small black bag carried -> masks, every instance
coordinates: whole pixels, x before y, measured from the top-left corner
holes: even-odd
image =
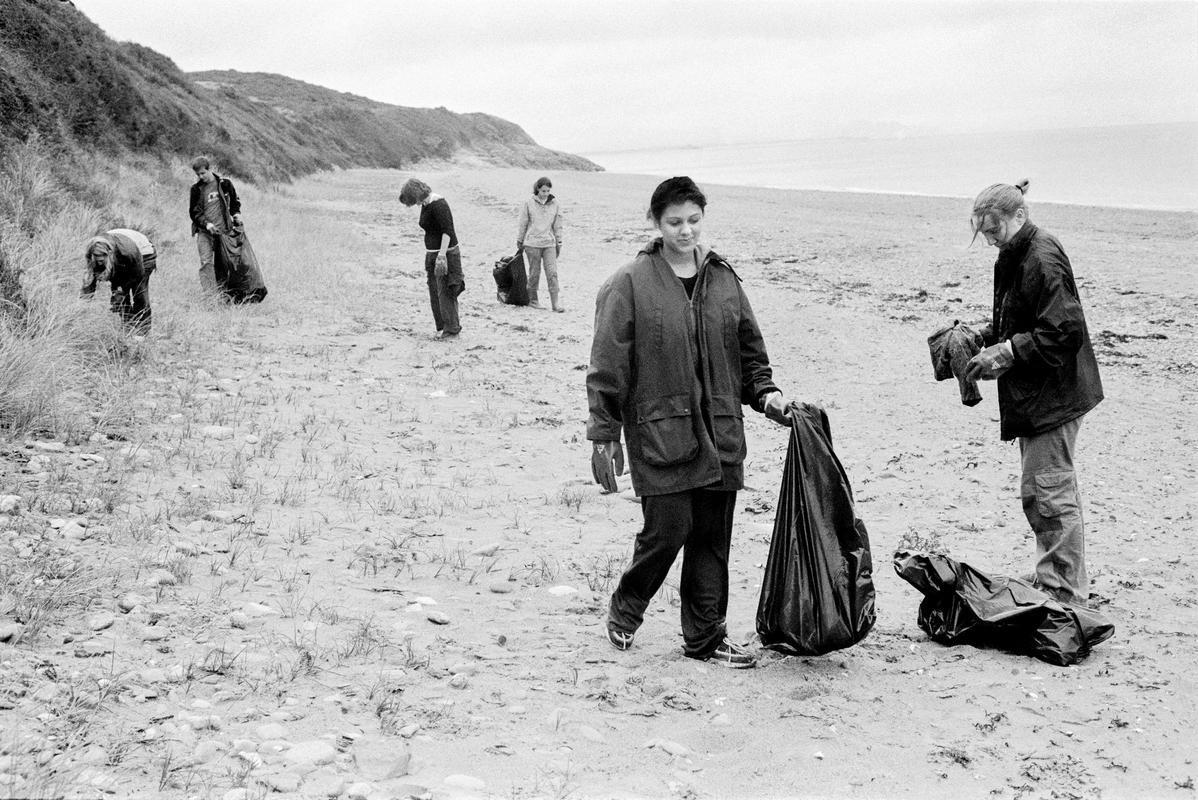
[[[498,299],[505,304],[524,306],[529,305],[529,299],[527,281],[527,272],[522,247],[515,254],[501,258],[496,263],[493,270],[493,276],[496,282]]]
[[[856,517],[849,480],[832,448],[829,421],[823,409],[809,404],[790,404],[791,434],[757,614],[757,630],[763,645],[789,654],[819,655],[851,646],[863,640],[875,622],[875,593],[872,578],[872,561],[867,531],[862,521]]]

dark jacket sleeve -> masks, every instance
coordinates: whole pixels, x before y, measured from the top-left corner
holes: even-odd
[[[779,390],[772,380],[772,371],[762,335],[747,297],[737,280],[737,288],[741,309],[738,332],[739,336],[742,381],[741,394],[741,402],[759,412],[763,411],[762,401],[765,395]]]
[[[631,295],[631,286],[626,274],[617,273],[599,291],[596,302],[595,330],[586,382],[589,411],[586,439],[594,441],[619,441],[622,429],[622,411],[633,381],[633,362],[635,335],[634,306]]]
[[[1036,372],[1057,370],[1073,359],[1082,345],[1084,334],[1084,316],[1069,266],[1063,255],[1045,248],[1032,255],[1038,260],[1038,268],[1025,267],[1023,292],[1035,309],[1035,322],[1032,331],[1013,333],[1011,340],[1017,365],[1025,366]]]
[[[228,178],[222,178],[220,182],[222,188],[228,199],[228,211],[230,215],[239,214],[241,209],[241,204],[233,184]]]
[[[204,209],[201,199],[201,191],[199,183],[195,183],[191,187],[189,195],[189,215],[193,225],[193,235],[196,230],[201,230],[205,229],[204,222]]]

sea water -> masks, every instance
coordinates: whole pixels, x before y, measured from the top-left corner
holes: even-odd
[[[687,174],[699,182],[775,188],[910,194],[971,198],[988,185],[1030,179],[1029,201],[1171,210],[1198,211],[1198,122],[1038,131],[889,138],[839,138],[596,152],[584,154],[609,171],[666,176]]]

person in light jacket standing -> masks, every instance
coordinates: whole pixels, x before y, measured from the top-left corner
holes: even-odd
[[[616,649],[629,650],[649,603],[666,578],[680,550],[683,558],[679,591],[685,656],[733,668],[754,667],[755,654],[727,638],[725,619],[729,594],[728,561],[737,491],[743,487],[743,463],[747,452],[741,406],[746,405],[789,428],[786,399],[775,385],[763,338],[741,282],[729,263],[699,242],[707,198],[689,177],[675,177],[661,183],[652,194],[648,216],[660,234],[606,281],[597,295],[593,345],[586,379],[589,413],[586,435],[592,443],[592,471],[596,481],[611,493],[624,466],[621,432],[627,444],[633,487],[641,499],[644,527],[636,537],[632,559],[611,597],[605,636]]]
[[[971,359],[966,368],[967,378],[997,381],[1002,440],[1018,439],[1022,461],[1021,496],[1023,510],[1036,538],[1034,585],[1064,602],[1087,604],[1089,589],[1085,558],[1082,506],[1074,468],[1075,443],[1082,418],[1103,399],[1103,388],[1070,262],[1057,238],[1031,222],[1024,197],[1028,181],[1013,185],[997,183],[980,192],[974,203],[970,227],[1000,251],[994,267],[993,319],[978,333],[987,347]]]
[[[559,204],[551,192],[552,184],[548,177],[539,177],[533,187],[533,197],[527,200],[521,208],[518,223],[517,247],[523,249],[528,265],[528,283],[529,305],[540,308],[538,293],[540,274],[543,266],[553,311],[565,312],[560,302],[557,262],[562,246],[562,224]]]

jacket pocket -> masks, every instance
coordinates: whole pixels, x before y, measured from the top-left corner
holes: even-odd
[[[1060,516],[1076,506],[1076,495],[1074,483],[1074,474],[1070,472],[1054,472],[1034,475],[1037,510],[1040,516],[1046,518],[1054,518]]]
[[[742,462],[747,452],[743,426],[743,409],[738,399],[730,396],[718,395],[712,398],[711,406],[713,425],[713,431],[721,463],[733,464]]]
[[[641,402],[637,407],[637,428],[641,459],[647,464],[658,467],[674,466],[694,458],[698,454],[699,444],[694,431],[692,416],[692,406],[689,395],[669,395]]]

